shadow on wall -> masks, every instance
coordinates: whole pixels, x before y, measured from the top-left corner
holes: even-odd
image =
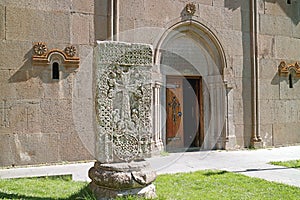
[[[300,1],[298,0],[289,0],[290,3],[288,3],[288,0],[263,0],[262,3],[262,5],[258,5],[264,7],[265,5],[265,3],[269,3],[278,4],[281,8],[292,21],[296,26],[300,21]],[[241,7],[242,7],[243,3],[244,5],[246,1],[229,0],[225,0],[225,7],[231,10],[235,10]],[[249,0],[247,3],[248,4]]]
[[[241,133],[237,137],[243,139],[239,145],[247,148],[251,146],[251,138],[253,130],[253,126],[252,119],[253,121],[252,112],[252,99],[253,97],[251,92],[252,88],[251,73],[252,75],[251,66],[251,50],[250,27],[250,20],[249,16],[250,6],[250,1],[226,0],[223,5],[230,10],[234,11],[238,9],[240,10],[241,19],[242,47],[243,50],[242,55],[243,64],[242,65],[242,74],[241,80],[242,102],[240,102],[242,109],[242,113],[243,118],[238,125],[241,125],[243,128]]]
[[[279,4],[279,5],[281,8],[292,21],[296,26],[300,21],[300,1],[298,0],[265,0],[263,1],[264,3],[266,2],[270,3]]]
[[[9,79],[9,83],[12,83],[25,82],[32,78],[37,78],[37,77],[44,83],[49,83],[58,82],[52,78],[52,68],[49,63],[49,65],[33,65],[32,62],[33,51],[29,50],[25,55],[23,59],[23,64]],[[61,66],[59,70],[60,72],[60,80],[65,79],[71,74],[76,71],[77,68],[71,67],[66,68],[62,67]]]

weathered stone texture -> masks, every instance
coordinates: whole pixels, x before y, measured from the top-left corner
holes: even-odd
[[[93,15],[85,15],[78,13],[73,13],[71,16],[71,44],[93,44],[94,40],[94,26]]]
[[[94,166],[89,171],[89,176],[92,180],[92,183],[89,185],[91,189],[97,197],[99,199],[107,199],[114,198],[122,196],[126,196],[135,195],[151,199],[156,197],[155,187],[152,183],[156,178],[156,174],[151,168],[148,162],[144,161],[138,161],[140,162],[121,163],[103,164],[96,162]]]
[[[278,35],[291,37],[292,35],[292,23],[290,18],[288,17],[281,16],[265,15],[266,14],[262,15],[262,13],[259,18],[260,18],[260,32],[261,34],[272,35]]]
[[[53,0],[38,0],[40,1],[34,0],[20,0],[16,1],[12,0],[1,0],[0,3],[0,5],[4,5],[4,6],[20,8],[33,9],[47,11],[69,11],[70,9],[71,1],[73,0],[56,0],[54,4]]]
[[[6,37],[8,40],[29,41],[45,41],[59,43],[70,43],[70,16],[69,12],[63,12],[45,11],[29,9],[25,9],[18,7],[7,7],[6,10],[6,30],[7,28]]]
[[[72,5],[71,7],[72,11],[84,13],[89,13],[93,14],[94,12],[94,6],[95,0],[83,0],[85,1],[79,0],[72,0]],[[104,2],[109,2],[107,1],[101,1]]]
[[[37,133],[35,134],[7,134],[1,135],[1,142],[0,149],[1,153],[0,157],[1,165],[4,166],[10,166],[32,164],[45,163],[49,163],[56,162],[60,160],[59,155],[59,150],[58,146],[59,136],[58,134],[51,134]]]
[[[1,40],[5,39],[5,7],[0,5],[0,38]]]
[[[299,134],[300,127],[299,123],[278,123],[280,124],[275,124],[273,125],[274,135],[274,145],[276,146],[280,146],[300,143],[300,139]],[[289,134],[286,134],[287,133]]]
[[[287,60],[293,60],[298,61],[300,56],[300,51],[298,51],[300,44],[300,39],[293,38],[289,37],[284,37],[278,36],[276,37],[275,38],[275,55],[276,59]]]

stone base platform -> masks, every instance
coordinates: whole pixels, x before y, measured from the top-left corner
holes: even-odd
[[[89,176],[92,180],[89,186],[93,193],[94,193],[98,200],[104,200],[111,199],[122,196],[137,195],[141,197],[150,198],[156,198],[156,192],[155,187],[152,183],[156,178],[156,172],[152,170],[151,166],[148,162],[143,160],[144,161],[135,161],[128,163],[119,163],[103,164],[99,162],[95,163],[94,167],[91,168],[89,172]]]

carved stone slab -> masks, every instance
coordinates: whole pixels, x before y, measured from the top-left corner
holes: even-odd
[[[141,159],[149,155],[151,151],[152,130],[151,123],[152,90],[151,83],[151,74],[153,59],[153,52],[150,45],[140,44],[134,44],[106,41],[98,43],[95,49],[96,91],[96,100],[97,136],[97,159],[100,163],[127,162]]]

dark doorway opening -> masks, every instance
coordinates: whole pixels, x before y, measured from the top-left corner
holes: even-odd
[[[183,85],[183,98],[184,106],[183,104],[184,112],[184,116],[183,120],[184,124],[184,147],[186,148],[190,148],[191,150],[194,148],[200,148],[202,144],[203,140],[202,141],[203,136],[201,133],[203,116],[202,112],[201,83],[201,77],[186,77],[186,78]]]

